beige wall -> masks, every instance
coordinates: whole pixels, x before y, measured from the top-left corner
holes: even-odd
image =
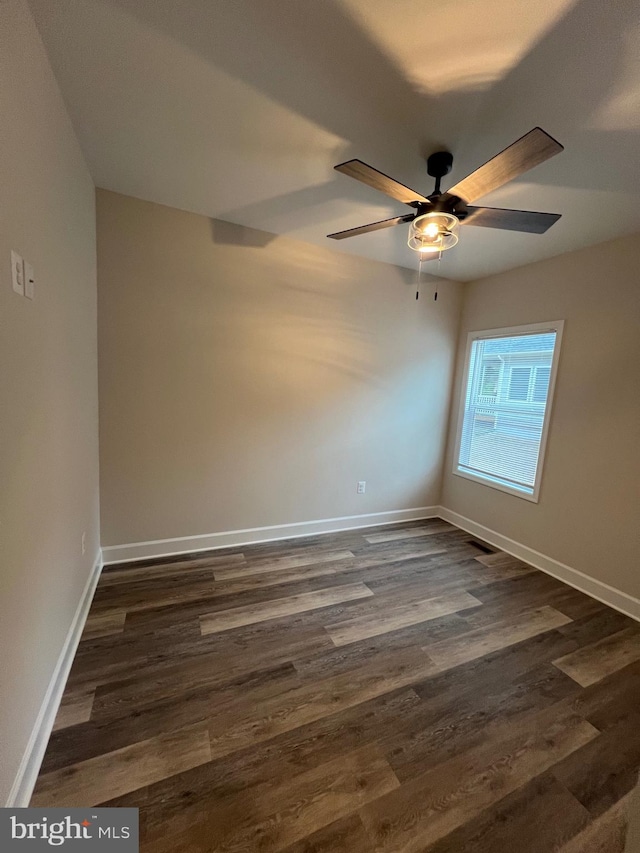
[[[95,245],[94,190],[34,24],[24,0],[4,0],[0,5],[0,532],[0,805],[6,800],[99,547]],[[34,264],[37,286],[33,303],[11,291],[10,250],[15,249]],[[82,532],[86,532],[86,555],[80,553]]]
[[[103,191],[97,191],[98,235],[101,489],[103,546],[438,504],[461,286],[445,281],[435,303],[430,286],[416,303],[413,272],[394,267]],[[368,482],[365,496],[356,495],[357,480]]]
[[[639,510],[640,456],[640,238],[636,235],[551,259],[467,285],[459,345],[457,374],[442,497],[442,505],[548,556],[631,595],[640,596],[638,521]],[[467,331],[555,320],[566,320],[539,503],[533,503],[452,474],[453,448]]]

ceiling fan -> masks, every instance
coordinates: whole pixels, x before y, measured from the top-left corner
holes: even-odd
[[[408,245],[420,253],[421,257],[433,257],[458,243],[458,226],[462,224],[540,234],[544,233],[560,218],[560,214],[470,206],[472,202],[514,179],[564,150],[563,146],[538,126],[525,135],[445,192],[441,192],[441,179],[452,171],[453,155],[445,151],[436,152],[427,158],[427,173],[435,179],[435,189],[431,195],[425,196],[405,186],[358,159],[353,159],[335,166],[336,170],[358,180],[415,209],[412,213],[329,234],[329,238],[339,240],[410,222]]]

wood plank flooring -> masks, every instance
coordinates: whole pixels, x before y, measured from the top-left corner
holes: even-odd
[[[103,571],[31,803],[38,806],[138,806],[143,853],[245,853],[466,853],[579,853],[623,853],[624,808],[640,768],[640,625],[507,554],[480,547],[471,536],[441,520],[435,519],[115,566]]]

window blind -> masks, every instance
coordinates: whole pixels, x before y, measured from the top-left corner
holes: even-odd
[[[532,495],[535,487],[543,432],[548,405],[548,396],[552,366],[557,339],[557,331],[545,331],[474,339],[471,343],[457,471]]]

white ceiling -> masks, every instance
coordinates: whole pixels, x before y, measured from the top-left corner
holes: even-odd
[[[422,158],[443,146],[455,154],[454,172],[442,183],[445,189],[537,124],[565,145],[564,153],[476,203],[562,213],[563,217],[546,235],[520,234],[470,226],[462,229],[459,244],[442,258],[441,275],[460,280],[472,279],[640,230],[640,8],[637,0],[438,0],[111,0],[29,0],[97,186],[309,242],[413,268],[416,256],[406,245],[407,225],[334,243],[324,235],[410,210],[333,170],[335,164],[355,156],[427,195],[433,188]]]

